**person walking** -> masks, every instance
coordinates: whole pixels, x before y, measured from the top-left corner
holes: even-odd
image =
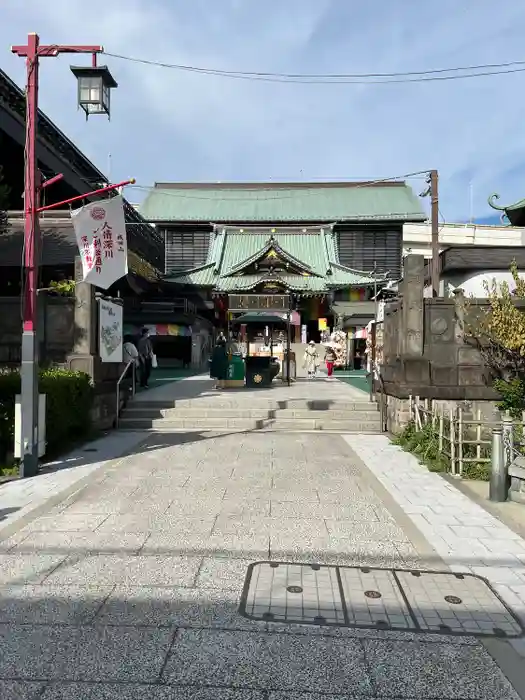
[[[326,349],[324,358],[327,370],[327,374],[330,379],[333,375],[334,364],[336,360],[336,355],[333,347],[329,346]]]
[[[303,361],[303,368],[307,370],[308,379],[312,379],[315,377],[319,363],[319,355],[316,348],[314,340],[311,340],[305,350]]]
[[[131,362],[133,363],[128,368],[126,375],[127,378],[134,378],[136,382],[137,373],[139,362],[139,356],[138,351],[130,336],[125,336],[123,347],[123,362],[127,365]]]
[[[138,349],[140,376],[140,386],[143,388],[149,388],[149,380],[151,373],[154,352],[148,329],[147,328],[143,328],[138,344],[137,351]]]
[[[223,388],[224,381],[227,379],[228,367],[227,342],[222,332],[217,339],[215,347],[213,350],[210,367],[210,378],[216,379],[216,383],[213,389],[218,389]]]

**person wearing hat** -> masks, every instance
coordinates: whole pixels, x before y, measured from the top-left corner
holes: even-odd
[[[309,380],[315,377],[319,364],[319,355],[314,341],[312,339],[307,346],[304,355],[303,364],[303,368],[306,369]]]

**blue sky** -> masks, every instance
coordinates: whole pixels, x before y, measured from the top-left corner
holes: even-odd
[[[486,201],[491,192],[500,192],[504,204],[525,197],[525,133],[523,112],[525,73],[473,79],[404,85],[302,85],[249,82],[141,65],[112,58],[105,58],[120,86],[113,94],[112,119],[94,118],[87,123],[76,107],[76,87],[68,66],[90,58],[65,56],[42,60],[40,106],[104,172],[110,159],[112,180],[134,176],[141,185],[170,180],[301,180],[388,177],[431,168],[440,170],[442,217],[447,221],[469,219],[471,182],[474,214],[481,218],[491,214]],[[10,54],[9,45],[25,42],[28,31],[37,31],[45,43],[103,44],[108,52],[166,62],[236,70],[299,73],[361,73],[415,71],[525,59],[523,44],[525,4],[514,0],[426,3],[419,0],[264,0],[89,0],[2,0],[0,15],[0,67],[21,85],[25,79],[24,61]],[[131,201],[141,201],[144,189],[126,192]],[[414,188],[420,192],[423,184],[415,179]]]

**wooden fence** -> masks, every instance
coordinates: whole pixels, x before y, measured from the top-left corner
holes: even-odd
[[[410,396],[409,401],[410,419],[417,431],[429,431],[437,440],[439,451],[448,463],[451,474],[461,477],[466,464],[489,464],[491,460],[492,432],[494,427],[503,425],[502,420],[488,421],[479,409],[474,413],[459,406],[451,408],[428,399],[422,399]],[[524,433],[525,419],[525,411],[521,420],[506,423],[516,435],[516,439],[520,442]]]

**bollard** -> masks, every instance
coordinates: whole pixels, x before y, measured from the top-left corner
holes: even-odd
[[[490,475],[489,499],[494,502],[505,502],[507,499],[507,487],[508,469],[505,460],[502,435],[502,427],[498,426],[493,429],[492,436],[491,477]]]

